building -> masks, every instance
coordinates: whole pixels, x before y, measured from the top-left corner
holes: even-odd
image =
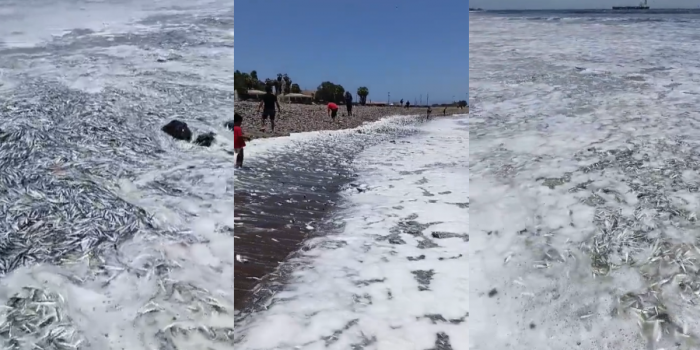
[[[292,93],[284,95],[280,98],[285,102],[290,103],[309,104],[312,104],[313,100],[313,96],[300,93]]]

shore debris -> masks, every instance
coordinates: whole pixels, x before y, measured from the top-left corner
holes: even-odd
[[[187,124],[187,123],[177,120],[172,120],[162,128],[162,131],[176,139],[179,140],[191,141],[193,135]]]

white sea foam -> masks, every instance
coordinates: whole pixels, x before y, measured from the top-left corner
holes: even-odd
[[[676,279],[671,279],[681,268],[672,263],[663,267],[656,265],[660,258],[674,260],[667,254],[696,241],[697,224],[691,218],[700,211],[697,200],[678,200],[695,196],[697,149],[699,114],[694,107],[699,103],[696,58],[700,51],[690,44],[697,33],[698,22],[679,24],[627,23],[586,21],[561,22],[470,16],[470,95],[471,99],[470,181],[472,212],[469,266],[471,282],[470,299],[475,306],[470,325],[471,349],[609,349],[676,348],[676,342],[695,349],[700,319],[693,310],[694,296]],[[641,192],[658,193],[670,204],[645,202]],[[629,150],[628,156],[644,164],[628,166],[626,154],[615,156],[599,150]],[[595,254],[605,254],[613,268],[609,273],[601,270]],[[682,209],[688,211],[676,218],[668,212]],[[695,259],[689,252],[684,259]]]
[[[157,133],[157,142],[163,149],[162,157],[148,165],[152,171],[130,168],[133,178],[92,179],[127,201],[143,208],[153,214],[159,230],[175,227],[183,231],[181,236],[163,237],[142,233],[119,245],[118,252],[121,264],[109,265],[115,261],[111,253],[106,257],[108,268],[96,271],[94,256],[59,265],[39,264],[19,268],[0,278],[0,324],[4,322],[5,305],[10,298],[28,288],[35,288],[62,295],[63,301],[58,307],[63,317],[60,324],[46,322],[51,330],[75,328],[79,337],[85,341],[80,349],[152,349],[167,345],[167,337],[158,336],[160,330],[188,329],[189,337],[177,334],[172,345],[180,349],[231,349],[230,341],[220,337],[216,342],[206,337],[207,330],[233,328],[233,258],[233,235],[226,233],[225,227],[233,227],[233,158],[225,151],[232,148],[232,134],[222,126],[233,114],[230,108],[223,111],[209,110],[182,118],[200,118],[190,123],[194,132],[217,131],[217,139],[212,147],[207,148],[175,141],[159,131],[160,126],[140,131]],[[2,72],[0,90],[3,94],[23,85],[21,76],[38,76],[47,81],[56,80],[71,88],[92,93],[111,87],[147,93],[133,82],[146,82],[137,78],[154,67],[147,65],[154,56],[139,48],[123,45],[119,49],[129,49],[129,55],[120,55],[112,49],[92,46],[83,42],[54,54],[50,51],[13,51],[18,46],[28,47],[45,44],[54,33],[64,33],[65,29],[88,28],[96,31],[107,30],[124,34],[134,29],[130,24],[147,16],[159,14],[158,7],[175,5],[171,2],[122,4],[86,2],[75,4],[47,2],[32,5],[3,3],[0,8],[0,41],[0,50],[12,51],[15,56],[2,56],[10,62]],[[221,56],[234,56],[223,48],[217,59],[208,61],[215,53],[192,50],[182,52],[192,65],[191,76],[206,75],[220,79],[233,64]],[[190,8],[178,11],[195,15],[214,11],[229,12],[230,5],[197,9],[198,3],[212,3],[197,1],[186,4]],[[154,179],[180,190],[180,195],[172,195],[172,191],[152,189]],[[155,265],[168,266],[167,278],[153,274]],[[131,114],[123,116],[125,124],[149,117]],[[196,67],[205,60],[210,71],[200,70]],[[186,71],[181,64],[175,73]],[[159,77],[150,73],[149,79],[154,80]],[[211,106],[221,101],[207,101]]]
[[[257,157],[264,157],[285,150],[290,150],[298,142],[310,142],[326,138],[333,138],[338,136],[351,134],[360,131],[370,131],[386,127],[399,128],[406,121],[415,119],[415,116],[402,116],[399,115],[386,117],[376,121],[366,123],[356,128],[350,129],[332,130],[316,131],[297,133],[292,133],[288,136],[271,138],[257,139],[247,142],[245,152],[246,159],[253,159]],[[245,124],[243,128],[245,133]],[[232,133],[230,135],[232,141]]]
[[[333,222],[345,226],[338,231],[326,232],[306,243],[311,248],[293,260],[306,266],[293,273],[289,286],[274,297],[267,311],[251,315],[236,331],[243,339],[234,346],[238,349],[292,349],[296,346],[305,349],[347,349],[354,345],[363,345],[365,349],[425,349],[435,347],[438,333],[450,342],[455,350],[468,349],[469,278],[467,260],[469,213],[467,208],[469,185],[467,181],[468,173],[469,135],[465,116],[457,119],[444,119],[425,124],[417,136],[375,146],[359,154],[355,163],[359,176],[356,182],[359,190],[352,186],[343,194],[346,200]],[[433,238],[431,232],[445,232],[462,235],[454,238]],[[431,269],[434,276],[422,286],[430,290],[421,290],[419,279]],[[412,225],[435,223],[420,232]],[[377,239],[393,233],[390,240]],[[431,248],[428,240],[438,245]]]

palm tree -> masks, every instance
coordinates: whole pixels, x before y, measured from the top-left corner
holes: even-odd
[[[367,96],[369,95],[369,91],[368,88],[363,86],[364,87],[359,87],[357,90],[357,94],[360,98],[360,101],[359,101],[361,105],[365,105],[366,103]]]
[[[292,80],[289,78],[287,74],[284,74],[283,77],[282,77],[285,83],[285,89],[284,93],[286,94],[290,93],[292,84]]]
[[[274,86],[275,88],[275,94],[278,95],[282,92],[282,82],[283,78],[282,74],[277,74],[277,78]]]

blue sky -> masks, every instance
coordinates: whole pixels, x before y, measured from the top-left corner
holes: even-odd
[[[245,72],[255,69],[261,79],[276,77],[276,73],[286,73],[304,89],[315,89],[323,80],[338,83],[354,94],[359,86],[367,86],[370,91],[369,100],[386,102],[389,91],[393,102],[403,99],[419,99],[422,93],[424,104],[429,93],[431,103],[465,99],[468,91],[468,0],[442,0],[438,1],[412,0],[353,1],[341,0],[266,0],[262,1],[238,1],[235,6],[236,15],[235,32],[235,68]]]

